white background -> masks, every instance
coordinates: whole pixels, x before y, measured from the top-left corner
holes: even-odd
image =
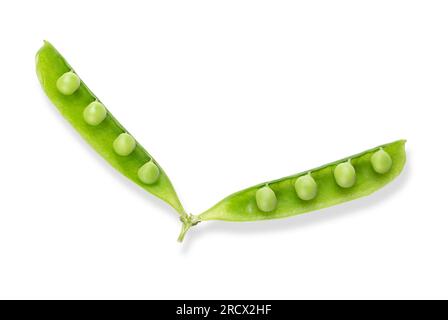
[[[77,1],[3,1],[0,5],[0,118],[1,122],[0,175],[0,298],[210,298],[309,298],[448,298],[447,122],[448,86],[448,2],[442,1]],[[302,171],[400,138],[407,138],[408,163],[402,175],[390,185],[370,197],[328,209],[283,220],[252,223],[204,222],[190,231],[183,245],[176,242],[180,224],[174,210],[119,175],[77,135],[44,96],[34,72],[34,56],[44,39],[51,40],[108,108],[165,167],[189,213],[200,213],[230,193],[254,184]]]

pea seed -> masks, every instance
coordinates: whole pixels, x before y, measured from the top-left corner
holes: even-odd
[[[349,188],[353,186],[355,184],[356,180],[356,173],[354,168],[350,162],[351,161],[346,161],[348,162],[341,163],[337,165],[334,171],[334,175],[336,182],[340,187],[345,188]]]
[[[141,167],[140,168],[138,172],[138,176],[141,181],[146,184],[151,184],[155,183],[158,179],[159,177],[160,171],[156,164],[154,162],[150,161],[145,164]]]
[[[100,124],[106,117],[107,113],[105,106],[101,103],[97,101],[94,101],[89,104],[85,109],[83,113],[83,115],[85,122],[89,124],[89,125],[96,126]]]
[[[134,138],[130,135],[126,133],[122,133],[117,137],[113,143],[113,147],[115,151],[118,155],[125,156],[131,154],[134,150],[136,146],[136,142]]]
[[[380,174],[384,174],[386,173],[391,169],[392,165],[392,160],[389,154],[381,148],[381,149],[374,153],[371,158],[371,163],[374,170],[376,172]]]
[[[298,197],[303,200],[311,200],[315,198],[317,194],[317,185],[313,177],[310,174],[299,177],[296,181],[295,184],[295,189]]]
[[[273,190],[268,186],[265,186],[256,191],[256,202],[259,209],[264,212],[269,212],[275,210],[275,209],[277,205],[277,199],[275,194]]]
[[[65,73],[60,77],[59,78],[56,83],[56,86],[60,93],[64,95],[71,95],[76,91],[77,91],[80,86],[81,80],[80,82],[80,78],[73,72],[71,71]]]

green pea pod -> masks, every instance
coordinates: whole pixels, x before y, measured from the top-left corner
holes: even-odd
[[[235,221],[252,221],[283,218],[321,209],[366,196],[378,190],[396,178],[401,172],[406,162],[405,145],[405,140],[399,140],[325,165],[314,169],[272,181],[262,183],[244,190],[235,193],[227,197],[208,210],[197,216],[193,215],[183,219],[184,225],[179,238],[180,242],[190,227],[202,221],[212,220]]]
[[[70,66],[51,44],[46,42],[36,55],[36,67],[39,80],[48,97],[63,115],[93,148],[115,168],[144,189],[165,201],[178,211],[183,225],[178,241],[182,241],[187,231],[193,226],[202,221],[213,220],[236,221],[251,221],[283,218],[324,208],[365,196],[383,187],[397,177],[403,169],[406,160],[405,141],[401,140],[365,151],[359,154],[301,173],[257,185],[231,195],[200,215],[190,215],[185,212],[169,179],[158,163],[152,158],[118,122],[80,79]]]
[[[45,42],[43,46],[36,55],[36,69],[38,77],[43,89],[48,97],[61,113],[90,145],[108,162],[118,171],[147,191],[168,203],[182,216],[187,215],[168,177],[161,167],[148,152],[144,149],[104,107],[99,100],[79,78],[64,58],[49,42]]]

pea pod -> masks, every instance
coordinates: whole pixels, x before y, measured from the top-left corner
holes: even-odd
[[[182,228],[179,238],[181,242],[190,228],[202,221],[214,220],[235,221],[251,221],[283,218],[324,208],[365,196],[383,187],[397,177],[403,169],[406,160],[405,141],[401,140],[374,148],[344,159],[301,173],[257,185],[230,195],[208,210],[198,215],[190,215],[186,213],[168,177],[156,161],[112,115],[93,93],[87,87],[66,61],[50,43],[46,42],[36,55],[36,67],[39,80],[46,94],[60,112],[92,147],[116,169],[131,180],[149,192],[162,199],[179,212],[182,223]]]
[[[61,113],[87,142],[108,162],[118,171],[147,191],[163,200],[173,207],[181,216],[186,215],[185,211],[167,175],[156,161],[128,132],[112,115],[81,80],[64,58],[49,42],[45,42],[43,46],[36,55],[36,69],[38,77],[43,89],[48,97]]]
[[[332,206],[368,195],[378,190],[396,178],[401,172],[406,162],[405,145],[405,140],[399,140],[325,165],[317,168],[276,180],[262,183],[235,193],[227,197],[208,210],[196,216],[188,216],[188,219],[183,219],[184,225],[179,238],[180,242],[190,227],[202,221],[214,220],[233,221],[252,221],[283,218],[296,215]]]

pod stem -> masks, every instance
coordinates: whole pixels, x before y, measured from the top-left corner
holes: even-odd
[[[186,234],[191,227],[197,225],[200,221],[200,219],[198,217],[194,215],[185,214],[180,217],[182,224],[182,226],[181,231],[178,238],[178,242],[182,242]]]

